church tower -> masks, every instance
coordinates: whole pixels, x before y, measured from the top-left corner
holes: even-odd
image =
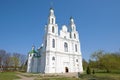
[[[76,26],[74,22],[74,20],[71,16],[70,21],[69,30],[70,34],[70,38],[74,39],[75,40],[79,41],[79,36],[77,31],[76,30]]]
[[[45,27],[45,31],[44,40],[43,49],[44,47],[43,53],[45,53],[44,57],[43,55],[44,59],[44,60],[46,64],[43,65],[45,65],[44,68],[44,72],[47,73],[51,73],[49,72],[54,73],[55,73],[55,69],[52,69],[53,66],[51,66],[52,64],[50,63],[54,61],[51,61],[51,57],[54,58],[56,57],[54,57],[55,55],[54,54],[56,50],[57,46],[57,44],[55,43],[57,43],[58,29],[58,25],[56,23],[56,17],[55,17],[53,8],[50,8],[50,10],[48,18],[48,22],[46,26]]]
[[[50,12],[48,18],[47,30],[48,34],[57,35],[58,35],[58,27],[56,23],[56,17],[55,17],[53,8],[50,8]]]
[[[39,64],[40,58],[40,54],[36,51],[35,50],[35,46],[32,46],[32,50],[28,53],[28,59],[27,68],[27,72],[40,72],[39,65],[40,67],[40,62]]]

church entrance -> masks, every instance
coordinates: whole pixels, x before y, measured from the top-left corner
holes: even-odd
[[[65,72],[68,73],[69,71],[68,67],[65,67]]]

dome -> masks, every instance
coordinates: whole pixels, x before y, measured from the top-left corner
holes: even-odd
[[[65,25],[63,25],[62,28],[63,31],[66,32],[67,32],[67,26]]]

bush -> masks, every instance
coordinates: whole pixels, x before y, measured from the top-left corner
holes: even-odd
[[[91,70],[89,66],[88,65],[86,72],[87,74],[91,74]]]
[[[95,74],[95,70],[93,69],[92,73]]]

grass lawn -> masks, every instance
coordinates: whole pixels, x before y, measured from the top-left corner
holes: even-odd
[[[35,77],[35,80],[120,80],[120,73],[97,73],[89,75],[85,74],[81,74],[80,77],[81,78],[70,77],[72,78],[68,77],[56,76],[42,76],[39,74],[32,74],[24,73],[20,73],[22,75],[29,78],[30,77]],[[0,73],[0,80],[13,80],[18,79],[20,78],[16,76],[16,74],[20,74],[17,72],[18,73],[14,72],[4,72]]]
[[[120,73],[106,73],[102,72],[104,73],[97,73],[89,75],[85,74],[81,74],[80,77],[81,78],[69,77],[57,76],[53,75],[51,76],[45,75],[47,76],[42,76],[38,74],[39,75],[31,74],[32,75],[28,74],[30,75],[25,77],[36,77],[35,80],[120,80]],[[25,76],[25,75],[24,74],[24,76]]]
[[[120,80],[120,74],[112,73],[95,73],[94,75],[92,74],[93,75],[82,74],[80,77],[81,80]]]
[[[0,80],[10,80],[19,79],[19,77],[17,77],[15,72],[0,72]]]

